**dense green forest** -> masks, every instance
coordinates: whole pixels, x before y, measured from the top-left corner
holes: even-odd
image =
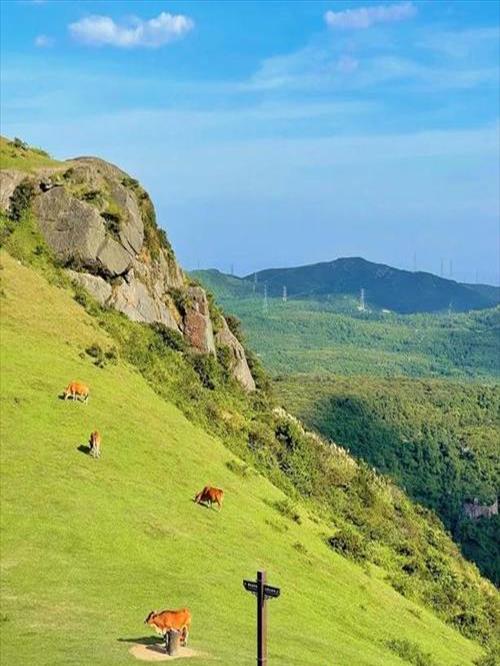
[[[500,376],[500,308],[464,313],[400,315],[378,311],[370,312],[359,312],[352,297],[340,296],[328,301],[267,299],[267,308],[261,295],[253,294],[253,284],[213,271],[202,271],[193,273],[208,289],[212,290],[225,311],[235,314],[241,319],[249,344],[259,355],[266,368],[275,375],[295,373],[424,377],[472,378],[491,379]]]
[[[495,503],[500,485],[500,463],[498,452],[500,437],[500,388],[494,386],[427,380],[295,376],[276,381],[276,389],[281,401],[309,425],[332,440],[347,447],[355,455],[390,476],[416,500],[436,511],[457,540],[461,542],[464,553],[475,560],[485,574],[500,585],[500,557],[498,551],[500,540],[500,522],[498,516],[471,520],[465,516],[463,503],[476,501],[485,506]]]

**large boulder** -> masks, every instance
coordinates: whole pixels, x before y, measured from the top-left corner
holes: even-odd
[[[107,305],[112,295],[112,288],[110,284],[100,276],[80,272],[72,270],[66,270],[71,279],[86,290],[90,295],[98,301],[100,305]]]
[[[178,315],[168,299],[155,297],[144,283],[136,277],[132,269],[117,286],[114,287],[110,304],[115,308],[133,320],[148,323],[159,322],[170,328],[179,331]]]
[[[230,349],[232,364],[232,374],[241,384],[247,391],[254,391],[256,386],[249,367],[244,349],[242,345],[230,329],[225,319],[222,319],[222,327],[217,333],[215,337],[217,345],[221,347],[226,347]]]
[[[215,343],[212,322],[210,316],[208,302],[205,291],[200,287],[196,286],[192,286],[187,289],[187,298],[188,304],[185,311],[183,320],[184,328],[184,334],[193,348],[201,353],[212,354],[216,353]]]

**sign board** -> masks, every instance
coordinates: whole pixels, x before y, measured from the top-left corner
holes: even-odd
[[[276,598],[280,596],[280,588],[275,587],[267,585],[264,585],[263,588],[264,596],[267,598]],[[259,590],[259,583],[256,581],[244,580],[243,584],[246,590],[255,594],[257,594]]]
[[[280,588],[279,588],[266,585],[264,587],[264,595],[267,597],[272,598],[276,598],[280,596]]]

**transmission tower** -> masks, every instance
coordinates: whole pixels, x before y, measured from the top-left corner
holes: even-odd
[[[264,286],[264,290],[263,307],[263,313],[266,314],[268,313],[268,301],[267,286],[267,282]]]
[[[361,311],[365,311],[366,304],[365,303],[365,292],[364,288],[361,288],[360,293],[360,299],[358,309]]]
[[[255,293],[258,280],[257,273],[257,272],[254,273],[253,288],[253,292]]]
[[[287,302],[287,288],[285,284],[283,287],[283,293],[282,298],[283,302]]]
[[[453,262],[451,258],[449,261],[449,277],[452,278],[453,274]]]
[[[413,257],[413,272],[417,272],[417,256],[416,252],[414,252]]]
[[[443,277],[444,277],[444,260],[442,257],[441,259],[440,276]]]

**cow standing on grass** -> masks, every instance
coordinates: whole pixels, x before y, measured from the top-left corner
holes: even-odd
[[[195,502],[201,504],[203,503],[211,506],[216,502],[221,511],[224,492],[222,489],[209,486],[205,486],[202,491],[199,492],[194,499]]]
[[[170,630],[174,630],[181,633],[181,645],[187,646],[189,633],[192,617],[190,611],[186,608],[179,610],[164,610],[159,612],[151,611],[145,620],[145,623],[152,627],[159,634],[165,639]]]
[[[64,400],[70,398],[73,400],[80,400],[86,403],[88,402],[89,394],[89,388],[84,384],[80,382],[72,381],[66,388],[63,393]]]
[[[90,455],[96,459],[100,457],[101,447],[101,434],[96,430],[91,433],[89,441]]]

